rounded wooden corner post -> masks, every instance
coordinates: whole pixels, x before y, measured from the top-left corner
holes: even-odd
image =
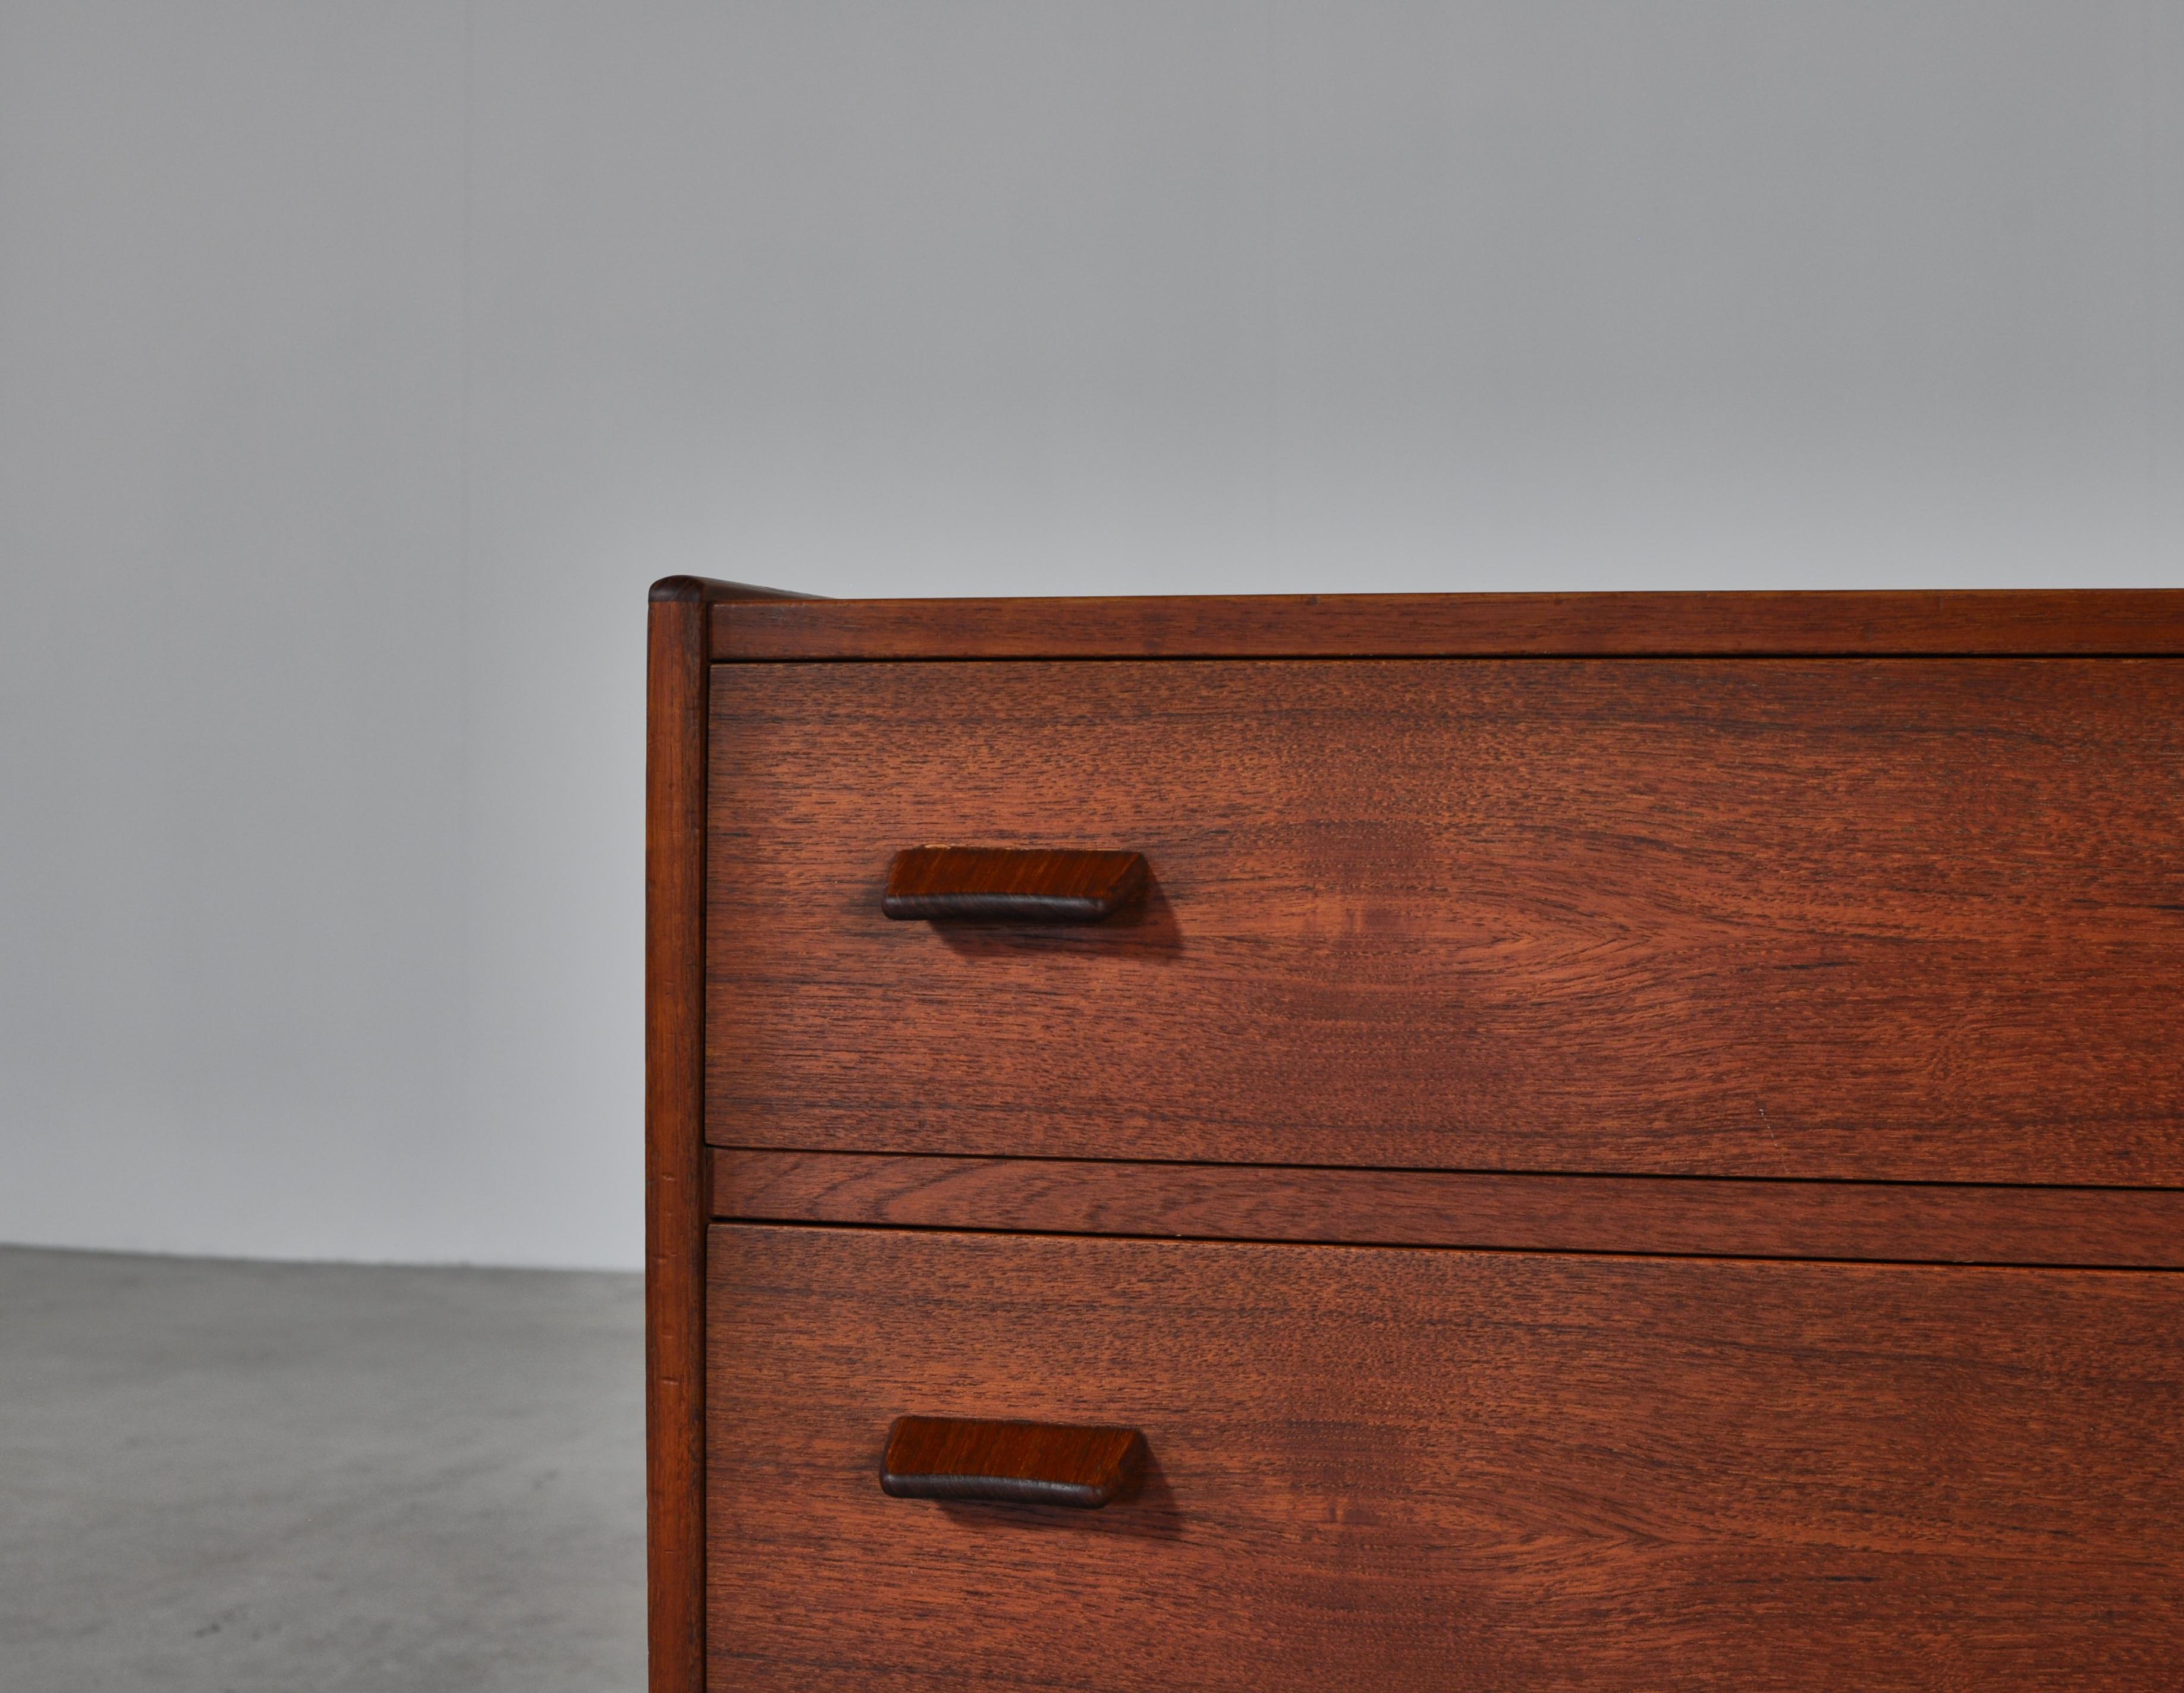
[[[703,1017],[703,899],[708,586],[692,578],[667,578],[650,592],[647,679],[645,1119],[645,1291],[649,1686],[651,1693],[702,1693],[705,1683],[704,1389]]]
[[[706,1173],[704,1139],[705,980],[704,918],[710,608],[727,600],[805,598],[783,591],[682,576],[654,582],[649,594],[646,807],[645,1296],[649,1693],[703,1693],[705,1683],[705,1395]]]

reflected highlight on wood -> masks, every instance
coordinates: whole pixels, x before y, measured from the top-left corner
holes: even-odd
[[[1030,849],[928,846],[898,852],[893,861],[883,906],[887,917],[900,920],[968,921],[1083,924],[1102,922],[1136,904],[1143,896],[1149,876],[1144,856],[1132,851]]]
[[[914,1416],[898,1417],[890,1428],[881,1468],[882,1490],[894,1497],[1058,1506],[1085,1509],[1102,1507],[1128,1490],[1142,1471],[1145,1451],[1144,1437],[1132,1428]]]

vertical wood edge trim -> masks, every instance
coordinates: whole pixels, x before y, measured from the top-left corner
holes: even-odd
[[[646,1252],[646,1420],[649,1686],[651,1693],[705,1693],[704,1501],[705,1254],[708,1174],[703,1146],[704,983],[703,925],[706,710],[705,605],[702,597],[655,593],[650,603],[648,651],[645,1172]]]
[[[2184,1268],[2184,1191],[1828,1182],[1221,1166],[714,1149],[713,1214],[720,1220],[1503,1250],[2153,1269]]]

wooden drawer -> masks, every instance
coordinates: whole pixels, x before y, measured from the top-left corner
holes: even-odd
[[[730,585],[669,579],[652,599],[648,784],[647,1377],[653,1693],[757,1689],[1732,1690],[2167,1688],[2184,1656],[2184,593],[1487,596],[806,604]],[[891,1422],[908,1413],[1141,1428],[1151,1455],[1142,1484],[1095,1511],[889,1497],[875,1473]],[[894,854],[932,844],[1134,849],[1152,866],[1142,910],[1073,929],[889,921],[880,902]],[[987,1473],[1103,1494],[1112,1477],[1015,1470],[989,1455]],[[892,1479],[897,1493],[961,1487],[932,1456]]]
[[[1780,1263],[721,1225],[708,1237],[708,1652],[714,1689],[1495,1690],[2051,1689],[2165,1686],[2184,1657],[2184,1285],[2173,1274]],[[1097,1512],[889,1499],[874,1473],[889,1420],[905,1412],[1134,1424],[1152,1455],[1142,1490]]]
[[[716,1144],[830,1150],[1548,1171],[2163,1186],[2184,1183],[2184,665],[2173,659],[1904,658],[742,664],[711,667],[705,1131]],[[951,928],[884,919],[879,896],[894,850],[929,843],[1135,848],[1148,855],[1156,885],[1140,913],[1092,928]]]

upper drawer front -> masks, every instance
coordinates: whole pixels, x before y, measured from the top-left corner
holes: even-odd
[[[2164,1185],[2184,1182],[2184,660],[1947,660],[736,664],[713,668],[709,867],[708,1134],[720,1144],[1334,1164]],[[922,844],[1129,848],[1146,855],[1154,887],[1140,911],[1094,927],[948,927],[887,920],[880,899],[893,853]]]
[[[799,1228],[721,1228],[710,1236],[708,1406],[710,1684],[719,1690],[1074,1689],[1088,1693],[1485,1693],[1938,1690],[2058,1693],[2174,1688],[2184,1651],[2182,1278],[2164,1274],[1706,1261]],[[904,1414],[1130,1427],[1149,1447],[1140,1491],[1094,1511],[889,1499],[875,1474],[891,1420]]]

